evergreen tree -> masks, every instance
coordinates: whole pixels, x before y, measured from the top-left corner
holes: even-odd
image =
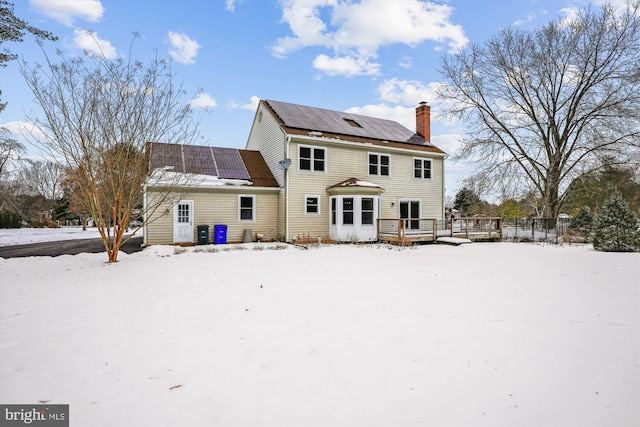
[[[594,248],[598,250],[618,252],[629,252],[640,251],[640,224],[638,220],[631,211],[627,203],[617,191],[605,203],[595,220],[594,227],[594,231],[592,239]]]
[[[584,234],[588,237],[591,233],[593,228],[594,217],[589,206],[583,206],[575,216],[571,219],[569,229],[576,230]]]
[[[462,216],[469,216],[476,213],[480,213],[482,211],[479,207],[481,203],[480,197],[471,189],[467,187],[464,187],[456,193],[455,199],[453,207],[459,211]]]

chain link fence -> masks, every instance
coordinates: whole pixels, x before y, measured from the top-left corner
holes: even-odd
[[[558,243],[562,238],[568,234],[570,223],[570,218],[527,218],[523,219],[504,219],[503,226],[503,240],[526,241],[540,241]]]

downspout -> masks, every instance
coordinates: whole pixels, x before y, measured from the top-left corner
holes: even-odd
[[[142,246],[145,247],[147,246],[147,218],[148,220],[147,211],[147,184],[146,181],[144,185],[143,183],[143,241]]]
[[[445,193],[446,189],[445,182],[445,162],[448,157],[448,155],[443,156],[442,169],[442,211],[441,215],[442,220],[446,221],[446,207],[445,205],[446,201],[446,197]]]
[[[289,187],[288,172],[289,168],[286,168],[284,171],[285,196],[285,242],[290,242],[289,219]],[[285,139],[285,149],[284,158],[289,160],[289,149],[291,137],[287,135]]]

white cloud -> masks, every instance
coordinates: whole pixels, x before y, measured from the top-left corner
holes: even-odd
[[[419,81],[411,80],[401,80],[396,78],[392,78],[384,81],[378,86],[377,91],[382,101],[395,103],[399,104],[416,106],[423,101],[430,103],[437,99],[436,92],[438,83],[433,82],[426,85]]]
[[[561,16],[563,16],[562,20],[564,23],[568,23],[576,20],[578,16],[580,9],[579,7],[566,7],[559,10]]]
[[[12,121],[0,125],[0,127],[7,129],[11,138],[23,143],[31,141],[36,141],[45,139],[46,135],[34,123],[26,121]]]
[[[260,97],[256,96],[251,96],[250,101],[248,104],[241,105],[240,107],[241,109],[245,109],[253,111],[256,111],[258,107],[260,101]]]
[[[98,0],[30,0],[30,5],[36,10],[46,16],[50,17],[66,26],[71,27],[76,19],[81,19],[90,22],[99,22],[105,12],[102,3]]]
[[[171,31],[168,33],[169,41],[171,47],[169,50],[170,57],[177,62],[185,64],[195,64],[195,59],[201,46],[197,42],[197,41],[190,38],[184,33],[176,33]]]
[[[611,6],[615,14],[622,15],[626,10],[628,0],[590,0],[594,7],[591,8],[593,12],[598,11],[603,6],[607,5]],[[580,11],[584,8],[584,5],[578,2],[574,1],[575,5],[570,5],[564,8],[560,9],[559,13],[562,17],[562,22],[567,24],[578,19]]]
[[[513,24],[514,26],[518,26],[526,24],[532,22],[536,17],[537,16],[533,13],[528,13],[525,19],[520,19],[516,20]]]
[[[603,6],[607,4],[611,5],[617,12],[621,13],[621,12],[626,10],[627,4],[627,0],[591,0],[595,5],[599,6]]]
[[[460,150],[462,146],[461,139],[461,134],[441,134],[437,135],[432,135],[431,142],[438,147],[449,154],[453,154]]]
[[[458,51],[469,42],[461,27],[450,22],[452,10],[448,5],[442,5],[416,0],[394,1],[361,1],[357,2],[341,0],[309,0],[305,1],[281,0],[281,5],[283,12],[282,20],[289,24],[292,35],[278,39],[272,49],[273,55],[281,58],[294,51],[311,46],[319,46],[334,50],[334,61],[327,61],[329,55],[319,55],[313,65],[325,67],[319,70],[331,75],[355,75],[354,70],[366,75],[379,72],[379,64],[370,64],[376,67],[366,66],[370,58],[376,58],[379,47],[396,44],[405,44],[414,47],[427,40],[448,46],[449,51]],[[349,66],[343,58],[352,58]],[[361,64],[360,68],[354,68],[355,64]]]
[[[403,56],[398,63],[399,66],[403,68],[410,68],[413,64],[413,60],[412,58],[408,56]]]
[[[378,86],[377,91],[379,95],[379,99],[384,102],[379,104],[367,105],[360,107],[353,107],[347,110],[347,112],[397,121],[409,129],[415,131],[416,126],[415,119],[415,108],[423,101],[427,102],[432,106],[437,103],[436,88],[442,83],[433,82],[426,85],[419,81],[393,78],[384,81]],[[432,121],[439,121],[433,109],[431,117]],[[393,107],[389,104],[398,104]]]
[[[108,41],[100,38],[97,33],[87,30],[82,30],[74,29],[74,40],[75,46],[91,53],[95,53],[103,56],[107,59],[114,59],[117,55],[115,47]]]
[[[203,109],[212,108],[217,106],[217,101],[208,94],[206,93],[199,93],[192,101],[191,99],[190,105],[192,108],[196,108]]]
[[[327,74],[332,76],[337,75],[343,75],[348,77],[352,77],[358,75],[375,75],[379,74],[380,64],[369,62],[367,57],[355,57],[347,56],[330,58],[326,55],[322,54],[317,56],[313,62],[314,68]]]
[[[275,45],[272,49],[272,53],[277,57],[284,57],[291,52],[307,46],[325,46],[331,44],[330,37],[323,34],[327,28],[320,16],[320,8],[327,7],[334,3],[332,0],[310,0],[302,2],[297,2],[293,0],[282,0],[281,3],[283,11],[282,19],[289,24],[290,28],[294,35],[285,37],[278,39]]]
[[[240,104],[234,101],[229,101],[228,106],[229,108],[234,109],[243,109],[252,111],[256,111],[261,98],[257,96],[251,96],[250,98],[250,102],[245,104]]]

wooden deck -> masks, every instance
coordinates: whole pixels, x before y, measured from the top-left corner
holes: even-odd
[[[421,242],[434,242],[440,237],[454,237],[470,239],[474,241],[487,240],[502,240],[502,218],[494,217],[471,217],[469,218],[455,218],[448,222],[430,218],[412,219],[377,219],[377,235],[379,241],[389,243],[403,245],[410,245]]]
[[[452,237],[461,237],[473,240],[502,240],[503,218],[499,217],[468,217],[464,218],[453,218],[451,222]]]

